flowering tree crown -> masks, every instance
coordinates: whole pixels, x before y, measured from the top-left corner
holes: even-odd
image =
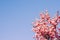
[[[35,32],[34,38],[37,40],[60,40],[60,28],[57,27],[57,26],[60,22],[60,16],[58,14],[59,12],[57,10],[57,13],[55,17],[51,18],[50,17],[50,16],[47,10],[45,12],[41,12],[40,15],[40,19],[35,21],[34,23],[33,21],[33,30],[32,28],[33,32]],[[59,31],[57,31],[58,28]]]

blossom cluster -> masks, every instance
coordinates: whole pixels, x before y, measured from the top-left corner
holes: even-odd
[[[37,20],[34,22],[32,22],[33,26],[32,30],[34,31],[32,32],[35,32],[34,38],[37,40],[60,40],[60,28],[57,27],[57,26],[60,22],[60,17],[58,13],[59,13],[58,10],[56,16],[52,18],[50,16],[48,11],[46,10],[45,12],[41,12],[40,15],[40,16],[39,20]],[[58,30],[58,31],[57,32],[57,30]]]

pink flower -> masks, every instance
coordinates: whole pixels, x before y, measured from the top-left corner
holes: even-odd
[[[32,29],[34,33],[35,31],[35,36],[36,40],[48,40],[48,39],[52,40],[56,40],[57,39],[58,40],[59,39],[60,40],[59,37],[60,39],[60,36],[57,34],[60,34],[60,28],[58,28],[59,32],[56,31],[58,23],[60,22],[60,16],[57,15],[57,16],[52,19],[50,19],[50,17],[48,13],[48,11],[44,12],[47,14],[41,13],[40,16],[41,17],[40,20],[35,20],[37,21],[33,22],[33,29]],[[50,24],[50,25],[49,26],[49,24]]]

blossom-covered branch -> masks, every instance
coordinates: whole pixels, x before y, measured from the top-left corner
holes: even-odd
[[[32,29],[34,33],[35,31],[35,36],[33,37],[37,40],[60,40],[60,28],[57,27],[57,26],[60,22],[60,17],[58,13],[59,13],[58,10],[56,16],[52,18],[50,16],[48,11],[46,10],[45,12],[41,12],[40,15],[40,19],[35,21],[34,23],[33,21],[33,28]],[[58,28],[59,31],[57,31]]]

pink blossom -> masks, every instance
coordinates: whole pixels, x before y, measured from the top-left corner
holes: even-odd
[[[60,35],[57,34],[60,34],[60,28],[58,28],[59,32],[57,32],[56,28],[57,30],[57,26],[60,22],[60,17],[57,13],[56,17],[55,17],[51,19],[50,20],[50,16],[47,10],[44,15],[44,13],[41,13],[40,15],[40,19],[35,21],[34,23],[33,21],[33,29],[32,29],[34,33],[35,31],[35,39],[38,40],[49,40],[47,39],[54,40],[60,40]],[[48,25],[49,24],[51,25]]]

